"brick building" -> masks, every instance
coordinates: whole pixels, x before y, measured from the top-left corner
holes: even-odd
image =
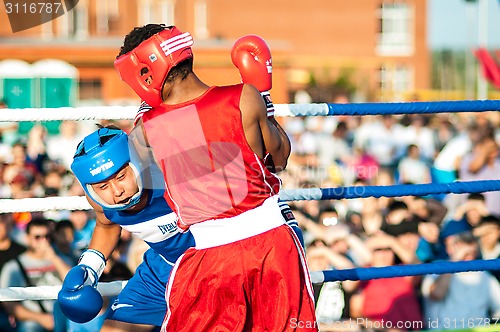
[[[246,34],[258,34],[266,40],[272,48],[274,65],[273,98],[276,103],[292,102],[293,92],[306,86],[312,76],[316,82],[328,83],[334,81],[344,72],[349,72],[348,78],[355,87],[362,99],[373,100],[405,99],[416,91],[430,88],[430,66],[426,38],[426,0],[310,0],[306,1],[286,0],[80,0],[74,9],[52,21],[24,31],[12,33],[6,11],[0,11],[0,59],[18,59],[31,63],[43,59],[57,59],[65,61],[78,69],[78,98],[81,102],[94,101],[109,103],[136,97],[129,88],[120,81],[112,65],[124,36],[135,26],[151,22],[177,25],[180,29],[192,32],[195,39],[195,68],[201,79],[210,84],[226,84],[238,82],[240,77],[231,62],[229,53],[234,40]]]

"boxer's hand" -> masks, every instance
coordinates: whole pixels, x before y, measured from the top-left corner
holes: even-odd
[[[270,49],[266,43],[261,37],[254,35],[247,35],[237,40],[233,46],[231,53],[231,58],[234,64],[239,70],[242,82],[253,85],[260,91],[266,105],[268,117],[272,118],[274,115],[274,108],[269,91],[272,87],[272,61]]]
[[[61,310],[68,319],[77,323],[85,323],[96,317],[101,309],[103,304],[103,300],[100,294],[94,286],[86,284],[89,278],[89,269],[82,265],[77,265],[69,271],[65,279],[61,290],[58,294],[58,300]]]
[[[84,323],[89,321],[96,317],[102,307],[103,300],[100,294],[96,289],[98,280],[104,269],[105,265],[105,259],[103,254],[96,250],[91,249],[84,252],[80,258],[79,264],[71,269],[65,277],[61,290],[58,294],[58,300],[62,311],[67,318],[78,323]]]

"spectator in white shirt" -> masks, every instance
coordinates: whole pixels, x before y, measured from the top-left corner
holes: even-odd
[[[419,146],[412,144],[407,147],[407,156],[400,160],[399,165],[398,163],[399,181],[401,183],[411,183],[415,184],[424,183],[430,183],[431,181],[430,168],[425,162],[421,160]]]

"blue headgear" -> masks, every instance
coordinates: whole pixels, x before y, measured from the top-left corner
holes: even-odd
[[[143,189],[142,179],[141,179],[139,159],[134,149],[129,146],[128,137],[126,133],[119,129],[101,128],[84,138],[79,144],[75,153],[71,168],[87,195],[94,201],[105,209],[118,210],[124,210],[138,203],[140,199]],[[128,203],[111,205],[106,203],[96,194],[91,185],[97,183],[104,181],[114,175],[127,164],[131,167],[135,174],[139,190]]]

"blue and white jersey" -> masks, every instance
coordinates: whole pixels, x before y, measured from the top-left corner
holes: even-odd
[[[177,225],[177,216],[168,205],[163,196],[165,190],[158,190],[154,189],[149,191],[148,201],[144,209],[136,213],[132,213],[128,211],[119,211],[104,209],[105,216],[111,221],[119,225],[124,229],[130,232],[143,240],[156,252],[162,255],[168,261],[173,264],[189,247],[193,247],[195,243],[192,234],[188,231],[181,233]]]

